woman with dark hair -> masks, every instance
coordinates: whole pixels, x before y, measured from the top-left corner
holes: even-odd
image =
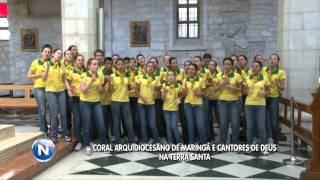
[[[113,119],[113,130],[115,137],[115,143],[119,144],[120,142],[120,130],[121,122],[124,122],[124,126],[123,126],[126,130],[128,135],[128,139],[129,143],[134,143],[135,141],[135,134],[134,134],[132,121],[130,105],[129,100],[129,73],[125,72],[125,67],[123,59],[119,58],[116,62],[116,72],[112,74],[110,79],[108,82],[109,91],[111,94],[111,107]]]
[[[75,61],[75,60],[78,55],[78,49],[76,45],[71,45],[68,47],[68,51],[69,49],[72,53],[73,61]]]
[[[231,121],[232,131],[232,137],[231,144],[237,144],[239,139],[239,121],[240,113],[239,94],[242,90],[242,81],[241,76],[237,73],[232,71],[233,65],[233,60],[230,58],[224,58],[223,63],[223,72],[218,75],[218,84],[215,90],[220,90],[219,100],[219,105],[220,127],[220,143],[226,144],[227,140],[228,130],[229,124]]]
[[[194,64],[190,64],[188,68],[188,75],[184,80],[182,86],[185,98],[184,107],[184,111],[186,116],[188,131],[189,140],[189,144],[195,144],[195,129],[198,133],[200,138],[200,143],[203,144],[207,143],[208,141],[206,129],[206,125],[203,118],[203,97],[205,94],[205,90],[206,86],[204,81],[199,76],[197,73],[197,66]]]
[[[70,88],[71,89],[68,89],[69,100],[73,117],[74,131],[75,136],[77,144],[74,150],[77,151],[81,150],[83,142],[82,131],[82,124],[80,110],[80,95],[81,91],[80,86],[80,79],[81,75],[85,72],[84,63],[84,56],[79,54],[76,58],[75,65],[74,69],[70,72],[68,73],[67,78]]]
[[[190,142],[189,141],[188,132],[187,121],[185,116],[184,107],[184,96],[181,96],[180,99],[181,99],[181,103],[179,105],[179,119],[181,124],[182,130],[182,139],[184,143]],[[188,60],[187,59],[184,63],[184,68],[182,72],[182,80],[181,85],[182,85],[185,78],[187,77],[188,71],[189,66],[192,64],[192,61]]]
[[[138,74],[141,75],[145,73],[146,71],[145,62],[145,58],[143,54],[138,54],[136,57],[137,62],[137,66]]]
[[[103,87],[105,82],[103,82],[103,78],[99,77],[98,72],[98,61],[90,57],[87,63],[88,70],[81,75],[80,82],[80,109],[83,128],[83,143],[85,147],[85,151],[86,155],[92,155],[92,150],[90,144],[92,139],[91,124],[95,124],[98,131],[99,139],[101,144],[106,144],[106,133],[104,121],[103,116],[103,110],[100,101],[100,93],[104,91]],[[92,123],[93,120],[96,123]]]
[[[204,110],[203,114],[203,118],[205,125],[206,131],[208,136],[208,140],[210,140],[212,137],[212,133],[208,131],[210,131],[209,118],[208,114],[209,102],[207,94],[207,88],[211,86],[210,84],[210,80],[211,74],[209,70],[205,67],[204,68],[201,56],[195,56],[194,60],[193,61],[194,63],[197,67],[197,75],[202,79],[205,84],[206,88],[204,89],[205,93],[205,94],[203,97],[203,110]]]
[[[164,115],[162,107],[163,107],[163,101],[161,98],[161,96],[160,91],[156,91],[158,92],[155,92],[155,109],[156,117],[155,115],[156,121],[156,125],[158,129],[159,137],[160,137],[162,142],[164,142],[163,140],[165,139],[166,135],[166,131]],[[162,80],[163,74],[158,66],[158,61],[157,57],[153,56],[149,59],[149,62],[153,63],[154,67],[153,75],[157,78],[158,82],[159,80],[161,86],[161,82],[165,82],[167,80],[165,79]]]
[[[29,69],[27,77],[28,79],[33,81],[34,82],[34,86],[33,93],[35,97],[38,108],[39,117],[40,125],[40,131],[44,133],[47,138],[48,136],[48,131],[46,119],[46,110],[45,89],[45,82],[42,81],[43,64],[45,64],[48,60],[49,62],[52,53],[52,49],[51,45],[47,44],[46,44],[42,46],[41,54],[41,58],[34,59]]]
[[[219,119],[218,106],[219,90],[215,90],[212,86],[216,86],[217,82],[217,77],[219,73],[218,73],[217,69],[217,65],[216,61],[212,60],[211,62],[210,60],[208,67],[212,76],[210,78],[210,83],[211,87],[207,89],[207,94],[209,101],[208,112],[207,112],[209,120],[209,128],[210,132],[209,136],[212,141],[215,139],[214,126],[213,127],[214,121],[215,120],[219,125],[220,123]]]
[[[53,52],[53,59],[44,64],[42,76],[42,80],[46,83],[45,89],[45,93],[46,99],[48,103],[50,112],[51,132],[51,138],[54,143],[58,142],[57,141],[58,131],[58,114],[60,114],[61,123],[62,131],[62,135],[67,142],[71,141],[70,135],[67,126],[66,103],[66,99],[65,90],[66,86],[68,90],[71,89],[67,81],[66,76],[66,72],[65,67],[61,64],[62,54],[62,49],[55,49]]]
[[[178,106],[180,103],[181,89],[181,85],[177,82],[175,78],[175,74],[173,71],[169,70],[167,74],[167,78],[166,82],[162,84],[161,93],[161,97],[164,101],[163,105],[163,109],[165,120],[166,127],[167,141],[170,144],[177,144],[181,143],[179,132],[177,126],[178,110]]]
[[[255,125],[257,125],[257,133],[260,139],[260,144],[267,144],[266,127],[265,116],[266,118],[266,102],[265,98],[269,92],[269,83],[268,79],[261,74],[262,62],[257,61],[252,64],[252,75],[248,76],[244,84],[244,92],[247,96],[245,103],[245,107],[247,126],[247,144],[252,144],[254,135]],[[265,150],[262,154],[266,155],[269,153]]]
[[[284,89],[284,82],[286,78],[286,74],[285,74],[284,70],[280,69],[278,65],[280,58],[278,54],[274,53],[269,57],[269,66],[263,70],[263,75],[269,80],[270,84],[270,92],[267,97],[267,115],[266,124],[267,136],[269,140],[269,142],[271,142],[271,138],[273,139],[273,143],[278,144],[279,122],[278,123],[279,107],[279,98],[282,94],[282,92]]]
[[[152,143],[159,143],[159,137],[157,128],[156,124],[155,105],[155,95],[159,89],[161,85],[159,79],[154,76],[153,73],[154,69],[154,65],[152,62],[148,62],[146,66],[146,73],[145,73],[139,77],[136,81],[137,84],[136,89],[136,93],[139,98],[138,101],[138,105],[140,121],[141,131],[143,143],[148,143],[147,132],[147,125],[151,130],[154,142]]]

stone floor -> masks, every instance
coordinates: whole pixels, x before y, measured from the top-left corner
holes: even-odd
[[[296,151],[296,157],[304,163],[298,166],[286,165],[283,164],[283,159],[290,158],[290,147],[284,141],[277,152],[272,153],[268,156],[264,156],[259,152],[254,152],[250,154],[240,154],[233,152],[223,152],[225,153],[210,152],[211,160],[207,161],[159,161],[159,152],[125,152],[115,153],[95,152],[90,156],[85,155],[83,150],[79,152],[74,152],[70,154],[62,160],[42,173],[35,177],[35,179],[125,179],[175,179],[178,177],[185,179],[240,179],[244,178],[253,179],[299,179],[300,172],[306,169],[307,165],[307,161],[311,156],[311,152],[307,150],[298,148]]]

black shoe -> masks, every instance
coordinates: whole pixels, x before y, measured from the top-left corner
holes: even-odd
[[[52,143],[57,143],[57,137],[53,137],[50,139],[54,142]]]
[[[64,139],[65,142],[71,142],[72,140],[69,136],[65,136]]]

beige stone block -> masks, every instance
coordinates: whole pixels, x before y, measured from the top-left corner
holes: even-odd
[[[291,30],[293,31],[288,31],[289,35],[288,37],[289,39],[288,44],[289,42],[288,47],[289,45],[289,50],[299,50],[303,49],[303,44],[304,40],[303,31],[301,30]]]
[[[63,23],[62,30],[62,34],[69,35],[67,34],[73,35],[71,34],[76,34],[77,30],[77,28],[75,24],[77,24],[77,20],[73,19],[62,19],[62,25]]]
[[[90,26],[88,26],[88,21],[85,19],[80,19],[75,22],[77,22],[76,25],[77,29],[76,34],[83,35],[89,34],[88,33],[88,28],[89,30]]]
[[[319,42],[320,36],[320,29],[316,30],[305,30],[304,29],[303,34],[300,35],[304,37],[303,40],[303,49],[307,49],[305,50],[312,49],[320,49],[320,40]]]
[[[320,29],[320,10],[317,12],[305,12],[304,15],[304,20],[303,29]]]
[[[290,30],[296,30],[303,29],[304,14],[302,13],[293,13],[295,14],[290,14],[289,17],[290,20],[288,21],[290,22],[288,28],[289,26]]]

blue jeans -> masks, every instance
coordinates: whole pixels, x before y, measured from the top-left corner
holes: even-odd
[[[139,114],[140,118],[140,128],[143,142],[146,143],[148,142],[147,133],[147,125],[151,130],[154,141],[154,143],[159,143],[159,138],[158,131],[156,125],[155,109],[155,105],[150,105],[140,104],[138,103]]]
[[[58,133],[58,112],[60,115],[62,131],[62,136],[69,136],[69,131],[67,127],[66,105],[66,99],[65,92],[63,91],[61,92],[45,92],[46,99],[48,103],[50,112],[51,132],[51,136],[53,137],[57,137]]]
[[[274,143],[277,144],[278,144],[279,125],[278,119],[279,113],[279,97],[269,97],[266,99],[267,107],[266,105],[267,110],[266,127],[267,138],[271,138],[272,137]]]
[[[218,123],[219,123],[218,118],[219,118],[218,113],[218,101],[216,100],[211,100],[210,98],[208,106],[208,111],[205,113],[208,114],[209,128],[209,139],[214,139],[214,128],[213,123],[214,125],[214,120]]]
[[[90,102],[80,101],[80,108],[81,116],[83,127],[83,136],[84,146],[89,146],[92,139],[91,127],[92,121],[95,121],[95,124],[98,131],[99,140],[101,144],[105,144],[106,142],[106,134],[103,116],[103,112],[101,104],[98,102]]]
[[[111,105],[102,105],[103,113],[104,122],[105,126],[106,136],[107,144],[109,141],[109,136],[107,135],[109,135],[108,131],[109,133],[109,125],[111,120],[112,122],[112,118]]]
[[[233,144],[237,144],[239,139],[240,117],[240,107],[239,102],[238,100],[232,101],[222,101],[222,99],[219,103],[219,107],[220,125],[220,143],[225,144],[226,144],[227,140],[229,125],[230,121],[231,122],[232,132],[232,138],[231,143]]]
[[[133,129],[132,119],[131,115],[130,104],[129,102],[118,102],[112,101],[111,105],[111,109],[113,118],[113,130],[115,138],[115,143],[119,144],[120,142],[120,131],[121,119],[121,115],[122,115],[128,135],[129,141],[130,143],[134,143],[135,141],[135,137]]]
[[[178,144],[181,143],[177,126],[177,121],[178,111],[169,111],[163,110],[164,114],[164,116],[166,124],[166,131],[168,143]]]
[[[207,134],[205,126],[208,124],[204,124],[203,113],[204,112],[203,109],[202,105],[194,105],[184,103],[184,109],[186,116],[188,130],[189,144],[195,144],[195,130],[197,130],[200,137],[200,143],[203,144],[207,143]]]
[[[210,127],[210,122],[209,118],[210,114],[208,114],[209,110],[209,100],[207,96],[204,96],[203,99],[203,119],[204,121],[207,134],[207,138],[209,141],[212,136],[213,130],[211,129],[212,125],[212,123]]]
[[[255,128],[255,124],[257,127],[258,132],[257,133],[260,139],[260,144],[266,144],[267,142],[266,129],[265,125],[266,110],[266,106],[259,106],[249,105],[245,105],[245,110],[246,118],[247,124],[246,122],[247,128],[247,143],[252,145],[254,136]]]
[[[34,88],[33,90],[33,94],[36,100],[36,101],[38,108],[39,117],[40,123],[40,131],[42,132],[46,132],[48,131],[46,119],[46,104],[45,93],[45,89],[43,88]]]
[[[73,114],[74,131],[75,137],[77,141],[77,142],[81,143],[83,142],[82,131],[82,123],[80,111],[80,98],[77,96],[72,96],[74,97],[69,97],[69,102],[71,106],[72,116]]]

